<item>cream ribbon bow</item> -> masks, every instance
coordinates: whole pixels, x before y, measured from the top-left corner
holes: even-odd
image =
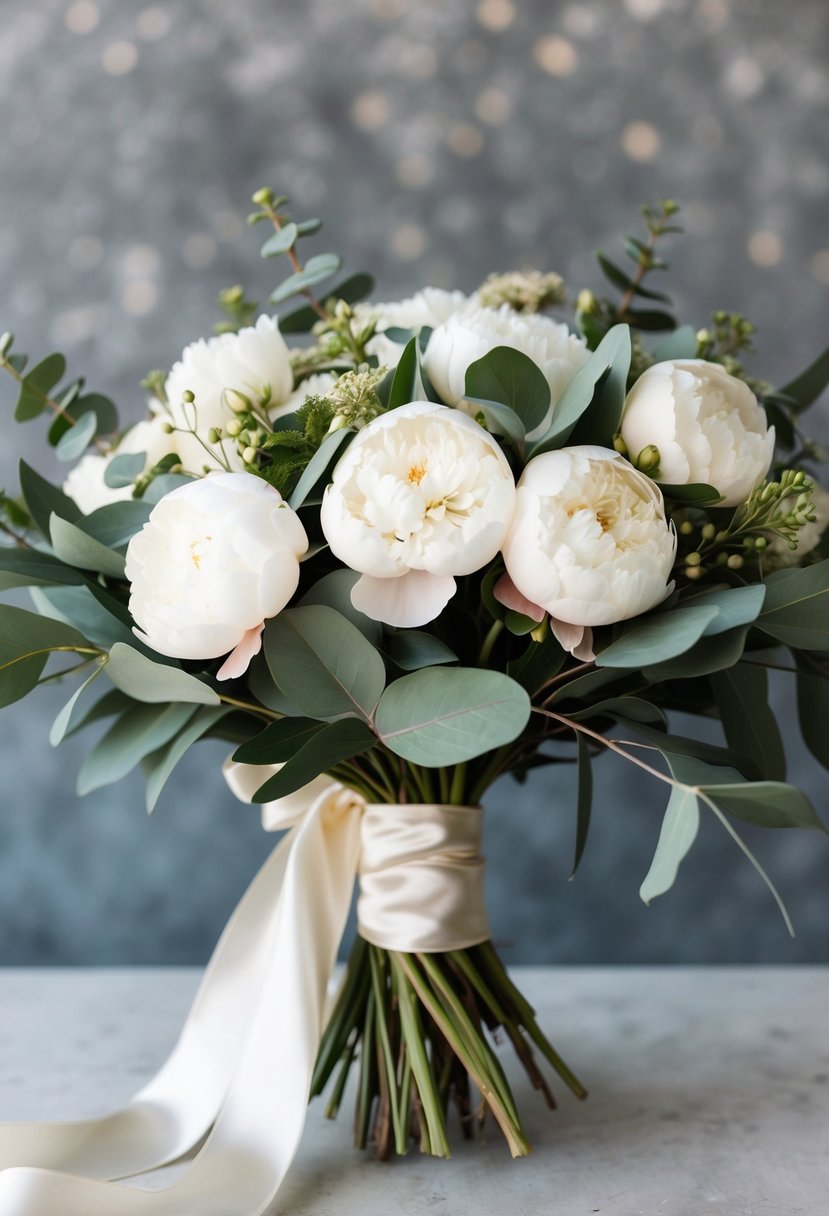
[[[262,1216],[276,1194],[296,1152],[304,1126],[311,1080],[324,1022],[327,985],[348,914],[356,873],[363,872],[359,914],[362,935],[388,948],[442,951],[485,940],[489,935],[482,899],[479,810],[470,807],[370,807],[354,792],[319,779],[304,791],[263,807],[263,825],[270,830],[291,829],[269,857],[231,916],[211,959],[176,1047],[157,1075],[120,1111],[99,1119],[58,1123],[0,1124],[0,1215],[5,1216],[229,1216]],[[179,1159],[208,1135],[187,1171],[168,1189],[144,1191],[119,1181]],[[268,772],[230,764],[224,774],[237,796],[248,802]]]

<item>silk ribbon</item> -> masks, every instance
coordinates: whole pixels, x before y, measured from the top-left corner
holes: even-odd
[[[70,1122],[0,1124],[0,1213],[4,1216],[228,1216],[262,1216],[277,1193],[297,1149],[304,1125],[310,1082],[324,1024],[327,987],[349,910],[355,877],[360,873],[359,930],[371,942],[395,950],[440,951],[476,944],[490,936],[482,900],[481,810],[434,805],[370,806],[353,791],[317,779],[307,790],[263,807],[263,825],[270,830],[290,829],[258,873],[231,917],[212,956],[176,1047],[158,1073],[122,1110],[99,1119]],[[181,1158],[207,1136],[186,1172],[166,1190],[146,1191],[122,1181]],[[247,802],[268,774],[261,768],[228,764],[224,773],[236,795]]]

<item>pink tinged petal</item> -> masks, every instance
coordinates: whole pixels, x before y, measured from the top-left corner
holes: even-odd
[[[363,575],[352,588],[351,598],[353,606],[373,619],[401,628],[417,627],[433,620],[438,616],[455,592],[456,582],[452,576],[436,575],[420,570],[412,570],[399,577],[383,578]]]
[[[262,645],[262,634],[264,627],[264,622],[246,631],[237,645],[225,661],[217,673],[216,678],[220,680],[235,679],[240,677],[246,672],[251,661],[260,652]]]
[[[498,581],[493,588],[494,598],[505,607],[539,622],[543,621],[545,614],[545,609],[527,598],[520,592],[513,582],[509,574],[505,573]]]
[[[550,624],[551,630],[561,646],[575,658],[583,662],[592,662],[596,657],[592,647],[593,640],[592,629],[588,627],[572,624],[550,617]]]

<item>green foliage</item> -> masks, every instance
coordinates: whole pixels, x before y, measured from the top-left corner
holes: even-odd
[[[592,814],[593,783],[590,751],[584,736],[578,733],[576,737],[577,745],[578,780],[576,834],[573,864],[569,879],[574,877],[578,869],[586,846]]]
[[[86,757],[78,776],[77,793],[83,795],[119,780],[135,768],[142,760],[174,738],[190,719],[195,711],[192,704],[157,704],[133,704],[120,715]]]
[[[546,379],[535,363],[521,352],[510,347],[498,346],[471,364],[466,371],[465,384],[465,398],[479,408],[489,430],[505,435],[517,447],[522,446],[526,433],[534,430],[543,423],[550,407],[550,390]]]
[[[367,616],[354,606],[351,599],[351,593],[360,576],[358,572],[344,568],[333,571],[314,582],[301,600],[301,606],[323,605],[335,610],[355,625],[373,646],[379,648],[382,640],[383,630],[381,623]],[[432,641],[437,641],[429,636]]]
[[[413,671],[424,667],[458,662],[457,657],[445,643],[428,632],[410,629],[389,630],[386,641],[385,652],[394,664],[402,670]]]
[[[592,442],[612,446],[612,441],[620,422],[631,355],[630,331],[627,325],[622,324],[614,327],[603,337],[592,356],[569,382],[555,409],[550,428],[530,449],[528,457],[565,446],[581,420],[589,430]]]
[[[10,605],[0,605],[0,706],[9,705],[27,695],[36,685],[50,655],[55,652],[73,652],[88,653],[92,651],[87,640],[76,630],[65,624]]]
[[[146,805],[148,813],[152,814],[165,785],[175,768],[190,746],[214,729],[231,711],[227,705],[199,709],[180,731],[169,742],[143,757],[141,764],[146,782]]]
[[[653,899],[666,893],[674,885],[680,865],[695,842],[699,829],[700,815],[697,797],[693,791],[683,786],[674,786],[671,792],[663,820],[655,853],[648,872],[640,887],[640,897],[648,906]]]
[[[409,762],[435,768],[462,763],[513,740],[522,732],[529,718],[530,702],[526,690],[501,672],[472,668],[429,667],[400,678],[389,685],[380,700],[375,717],[376,727],[382,741],[389,749]]]
[[[797,651],[795,655],[797,667],[797,699],[799,723],[806,745],[823,767],[829,771],[829,672],[829,664],[825,655]]]
[[[219,705],[219,696],[201,680],[183,671],[179,667],[155,662],[137,650],[123,643],[117,643],[111,648],[107,670],[108,676],[117,687],[135,700],[145,703],[183,702],[207,705]]]
[[[829,651],[829,558],[812,566],[782,570],[770,576],[767,581],[767,592],[763,611],[757,621],[757,627],[770,636],[796,650]]]
[[[356,626],[332,608],[319,605],[286,610],[268,622],[264,634],[264,651],[270,671],[278,687],[301,712],[318,719],[329,720],[349,713],[370,721],[385,684],[385,668],[381,657]]]
[[[372,731],[364,723],[352,718],[347,718],[332,723],[319,724],[304,744],[291,754],[278,773],[268,779],[254,794],[253,802],[263,803],[283,797],[300,789],[322,773],[370,749],[376,741]]]
[[[49,523],[52,547],[57,557],[68,564],[82,570],[87,570],[118,579],[124,578],[125,558],[92,537],[80,527],[53,513]]]

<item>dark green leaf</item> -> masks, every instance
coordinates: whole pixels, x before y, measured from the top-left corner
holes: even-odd
[[[691,483],[684,485],[679,485],[664,483],[658,483],[664,497],[678,504],[701,507],[702,506],[712,506],[721,501],[723,496],[713,487],[703,483]]]
[[[40,613],[64,620],[95,645],[108,648],[117,642],[138,645],[131,631],[131,627],[123,621],[119,615],[114,615],[95,595],[89,586],[61,586],[33,589],[32,593]]]
[[[447,645],[435,636],[424,631],[403,629],[389,632],[386,643],[385,650],[391,660],[402,670],[411,671],[429,666],[458,662],[457,656]]]
[[[123,547],[136,533],[140,531],[148,520],[153,506],[144,499],[115,502],[99,508],[83,518],[78,525],[82,531],[108,548],[115,549]]]
[[[521,655],[507,664],[507,674],[533,695],[560,672],[568,656],[549,629],[541,642],[531,641]]]
[[[829,678],[817,672],[807,656],[794,654],[798,669],[797,684],[797,697],[799,721],[803,738],[808,748],[823,767],[829,770]]]
[[[614,263],[601,250],[596,253],[597,260],[604,274],[611,283],[624,293],[631,291],[634,295],[667,303],[671,302],[670,297],[664,293],[645,288],[641,283],[635,283],[628,274]]]
[[[283,797],[303,787],[320,774],[345,761],[370,749],[377,741],[368,726],[355,719],[344,719],[324,726],[284,764],[278,773],[268,779],[252,798],[255,803],[265,803]]]
[[[327,435],[305,468],[289,499],[289,504],[295,511],[304,503],[316,485],[325,475],[344,443],[352,437],[354,432],[346,429],[342,429]]]
[[[300,601],[301,606],[324,605],[334,609],[354,624],[373,646],[380,648],[383,632],[382,624],[364,614],[353,605],[350,594],[361,575],[357,572],[347,569],[339,569],[331,572],[313,584]]]
[[[583,855],[588,836],[591,818],[592,808],[593,783],[590,751],[582,734],[577,732],[578,781],[576,837],[573,866],[570,875],[571,880],[575,875]]]
[[[302,747],[321,731],[325,729],[325,724],[316,720],[305,717],[289,717],[272,722],[262,731],[237,749],[232,758],[234,762],[256,765],[268,765],[286,762]]]
[[[667,312],[656,310],[639,310],[627,309],[624,314],[625,320],[631,327],[644,331],[653,332],[675,330],[676,322],[673,316]]]
[[[482,400],[478,398],[466,398],[470,403],[476,407],[477,413],[483,417],[483,424],[487,430],[494,434],[506,437],[515,447],[520,448],[525,438],[525,427],[516,413],[509,407],[496,403]],[[477,422],[481,419],[476,417]]]
[[[0,605],[0,706],[8,705],[20,699],[34,688],[52,651],[71,651],[89,649],[89,643],[79,632],[64,623],[9,605]]]
[[[21,586],[80,585],[84,582],[83,576],[78,572],[50,554],[39,550],[7,547],[0,547],[0,589],[8,589]]]
[[[92,412],[97,420],[97,432],[102,435],[110,435],[118,429],[118,414],[114,403],[107,397],[99,393],[90,393],[82,396],[77,399],[73,413]]]
[[[465,379],[465,398],[478,403],[506,406],[517,416],[525,432],[533,431],[544,421],[550,406],[550,391],[548,383],[540,368],[525,354],[508,346],[498,346],[468,366]]]
[[[550,428],[534,445],[529,453],[529,457],[565,446],[579,421],[583,419],[583,428],[589,436],[591,443],[611,446],[613,437],[618,430],[625,396],[631,356],[630,332],[627,325],[615,325],[603,338],[587,362],[570,381],[555,408]]]
[[[762,666],[748,662],[740,662],[713,675],[711,681],[725,735],[730,746],[753,760],[762,777],[777,781],[786,778],[786,762],[782,739],[774,714],[768,703],[767,674]]]
[[[793,400],[796,404],[796,412],[802,412],[817,400],[829,384],[829,347],[827,347],[804,372],[781,388],[780,393]]]
[[[739,661],[744,651],[748,627],[739,627],[714,636],[704,636],[688,651],[672,659],[644,668],[643,673],[650,682],[655,683],[707,675],[729,668]]]
[[[42,477],[24,461],[20,460],[19,475],[22,493],[29,512],[36,525],[46,539],[50,540],[50,517],[55,514],[71,522],[76,522],[82,518],[82,512],[75,502],[56,487]]]
[[[719,609],[713,605],[682,607],[641,617],[625,628],[620,637],[597,655],[596,662],[598,667],[641,668],[663,662],[687,651],[703,636],[706,628],[719,614]]]
[[[782,570],[771,575],[767,580],[767,591],[764,609],[756,623],[761,630],[794,649],[821,651],[829,650],[829,559],[807,567]]]

